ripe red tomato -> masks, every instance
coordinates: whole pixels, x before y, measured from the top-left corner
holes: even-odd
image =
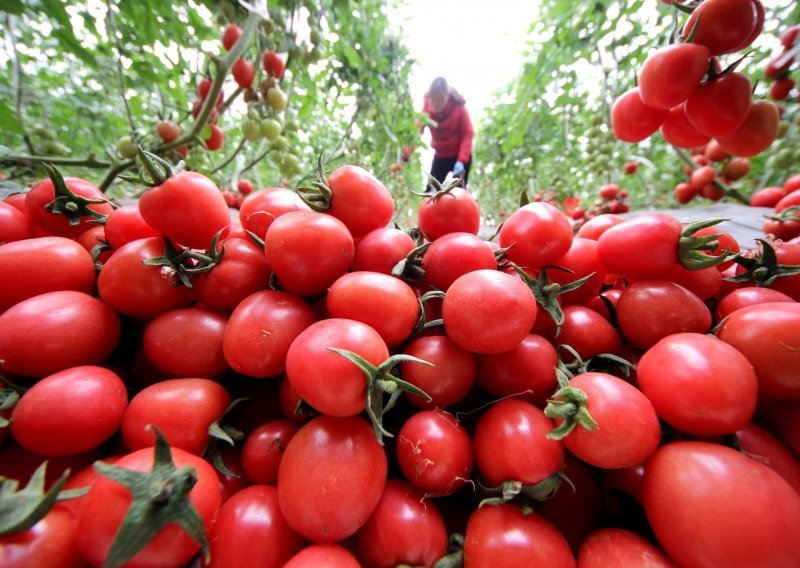
[[[642,100],[639,87],[635,87],[620,95],[614,102],[611,113],[611,124],[615,135],[618,139],[626,142],[637,143],[649,137],[659,128],[667,117],[669,110],[647,106]]]
[[[55,507],[31,528],[0,536],[0,565],[6,568],[29,568],[33,566],[49,566],[55,568],[83,568],[87,565],[77,549],[76,538],[77,527],[74,514],[65,508]]]
[[[665,141],[677,147],[687,149],[691,149],[703,146],[710,142],[710,137],[695,128],[688,119],[685,112],[685,103],[682,103],[669,110],[669,114],[660,127],[660,131]]]
[[[354,238],[358,238],[376,229],[383,228],[390,222],[394,212],[394,202],[390,192],[380,181],[367,171],[360,167],[351,165],[344,165],[333,171],[327,178],[327,183],[331,191],[330,207],[326,212],[343,222]]]
[[[777,262],[782,265],[800,265],[800,242],[794,241],[788,242],[778,242],[774,243],[774,249],[776,254]],[[779,278],[772,283],[772,289],[785,293],[796,301],[800,301],[800,275],[793,275]],[[800,217],[795,222],[800,226]],[[795,233],[800,237],[800,229]]]
[[[299,425],[287,419],[278,419],[263,423],[249,434],[242,449],[242,465],[248,481],[253,484],[276,485],[278,477],[279,467],[286,447],[299,428]]]
[[[637,368],[637,376],[640,388],[650,400],[661,418],[676,429],[693,435],[706,437],[733,433],[746,425],[753,415],[758,391],[758,380],[752,365],[742,353],[725,342],[703,334],[693,333],[677,333],[660,340],[642,356]]]
[[[561,294],[559,298],[564,305],[578,304],[583,305],[587,303],[598,293],[604,282],[606,275],[605,268],[601,265],[597,256],[595,240],[576,236],[572,241],[570,248],[564,255],[554,261],[553,265],[567,269],[572,272],[555,269],[548,270],[547,275],[550,282],[565,285],[595,273],[590,279],[575,290]]]
[[[763,8],[760,4],[760,0],[707,0],[694,10],[684,25],[682,36],[686,38],[693,34],[692,42],[707,47],[711,56],[737,52],[748,47],[760,32],[763,24]]]
[[[55,189],[52,180],[48,178],[34,185],[27,193],[25,197],[25,206],[28,216],[36,227],[45,231],[50,234],[75,239],[82,233],[93,226],[92,220],[96,218],[88,215],[81,216],[77,224],[71,224],[65,215],[48,211],[45,207],[56,199]],[[77,196],[92,200],[101,200],[102,203],[92,204],[87,207],[101,215],[108,215],[112,210],[112,206],[102,191],[94,184],[84,179],[71,177],[63,177],[66,187]]]
[[[717,138],[730,135],[743,125],[748,116],[752,105],[752,92],[750,80],[743,73],[731,72],[717,77],[699,86],[686,101],[684,109],[686,116],[691,124],[700,132],[712,137]]]
[[[721,174],[730,181],[735,181],[741,179],[749,173],[751,166],[750,160],[748,158],[734,157],[722,167]]]
[[[281,510],[289,525],[304,537],[314,542],[333,543],[352,535],[363,526],[376,507],[383,492],[388,469],[386,457],[369,424],[358,416],[342,418],[319,416],[300,428],[285,450],[278,477],[278,497]]]
[[[33,222],[28,215],[26,210],[21,210],[14,206],[8,203],[0,201],[0,243],[8,243],[20,240],[32,238],[34,231],[34,226]]]
[[[644,482],[644,505],[647,517],[659,542],[674,561],[683,566],[752,566],[757,565],[791,567],[800,557],[800,497],[781,476],[768,467],[729,448],[713,443],[697,441],[672,442],[659,448],[647,463]]]
[[[240,58],[232,65],[231,72],[235,82],[243,89],[248,89],[252,87],[253,81],[255,74],[255,69],[252,63],[245,59]]]
[[[210,547],[210,561],[206,566],[210,568],[240,568],[244,566],[259,566],[265,568],[280,568],[303,547],[303,540],[288,524],[281,514],[278,503],[277,490],[274,486],[255,485],[240,490],[222,505],[213,527],[208,536]]]
[[[445,296],[442,307],[442,317],[447,335],[458,345],[464,349],[476,353],[499,353],[511,350],[525,338],[536,319],[537,307],[536,301],[529,287],[517,276],[494,270],[477,270],[460,277],[451,285]]]
[[[778,186],[760,188],[750,196],[749,204],[754,207],[765,207],[774,208],[777,203],[786,195],[782,187]]]
[[[736,432],[736,439],[738,443],[738,449],[745,455],[772,468],[780,475],[800,494],[800,463],[789,448],[763,428],[751,422],[741,430]]]
[[[455,344],[449,337],[443,336],[425,336],[414,339],[405,345],[403,353],[429,362],[432,366],[417,364],[413,362],[402,362],[399,367],[403,379],[416,386],[430,396],[430,401],[419,395],[406,393],[411,403],[420,408],[446,408],[455,404],[464,398],[470,390],[476,378],[476,364],[474,355]]]
[[[626,219],[618,215],[608,213],[598,215],[590,219],[579,228],[576,237],[580,237],[590,239],[596,241],[603,232],[612,226],[620,223]]]
[[[554,206],[545,202],[533,202],[522,207],[510,215],[502,226],[498,235],[500,246],[504,248],[514,245],[505,253],[508,259],[523,267],[539,268],[552,262],[567,253],[571,245],[573,236],[569,220]]]
[[[744,122],[732,133],[723,137],[717,136],[717,141],[726,151],[733,155],[745,157],[751,157],[761,153],[769,147],[777,136],[780,122],[780,114],[778,108],[773,102],[766,100],[754,101]]]
[[[785,294],[776,290],[769,288],[753,286],[749,287],[736,289],[731,291],[721,298],[716,308],[716,320],[721,321],[739,309],[752,305],[771,302],[795,302],[792,298]]]
[[[458,277],[472,271],[482,269],[495,269],[498,265],[493,252],[482,239],[472,233],[460,232],[453,232],[443,235],[435,240],[425,252],[422,261],[422,268],[425,272],[423,282],[445,292]]]
[[[390,479],[386,483],[381,499],[372,514],[355,536],[356,547],[360,561],[364,564],[376,568],[393,568],[399,565],[420,566],[431,566],[447,553],[447,531],[441,515],[434,502],[426,499],[423,493],[415,489],[405,481]]]
[[[707,72],[710,55],[708,48],[698,43],[674,43],[650,53],[640,70],[638,83],[642,102],[649,107],[664,109],[670,109],[683,103],[701,83]]]
[[[322,544],[313,544],[303,549],[289,560],[282,568],[316,568],[323,566],[330,568],[362,568],[361,564],[347,549],[340,545],[334,544],[320,543]]]
[[[156,133],[164,143],[169,143],[177,139],[181,135],[182,131],[180,127],[174,122],[170,120],[161,120],[156,125]]]
[[[435,240],[445,234],[452,232],[465,232],[477,235],[480,228],[480,212],[478,204],[474,196],[467,189],[456,187],[446,193],[432,197],[425,197],[419,205],[418,216],[418,223],[420,231],[430,240]]]
[[[629,219],[610,228],[603,233],[598,240],[597,247],[598,258],[608,273],[632,279],[657,278],[667,275],[678,263],[678,244],[682,227],[678,220],[668,215],[655,213]]]
[[[217,246],[225,252],[222,260],[209,271],[195,276],[192,281],[198,302],[209,308],[229,312],[233,310],[247,297],[268,287],[271,271],[267,263],[263,250],[251,241],[240,238],[229,238]]]
[[[651,568],[673,568],[674,564],[658,547],[635,533],[625,529],[617,528],[602,528],[589,535],[582,543],[578,555],[578,567],[583,568],[626,568],[634,566],[647,566]]]
[[[148,224],[143,218],[137,204],[133,205],[126,205],[113,210],[108,216],[105,223],[105,236],[108,243],[113,249],[117,249],[130,242],[138,239],[159,236],[159,232]]]
[[[415,246],[414,240],[408,234],[401,230],[393,227],[384,227],[370,232],[359,239],[355,246],[354,258],[351,266],[353,271],[370,271],[391,274],[397,263],[404,259]]]
[[[697,189],[689,183],[685,182],[681,182],[676,185],[674,189],[674,196],[676,201],[681,204],[686,204],[696,197],[698,193]]]
[[[210,130],[210,133],[209,137],[204,139],[206,149],[210,151],[215,151],[221,148],[224,142],[225,135],[223,130],[217,125],[212,123],[207,125]]]
[[[242,29],[236,24],[231,23],[227,24],[223,30],[222,37],[222,42],[224,47],[228,52],[233,47],[238,40],[242,33]]]
[[[283,188],[269,188],[255,191],[246,197],[239,209],[239,218],[244,229],[253,233],[261,239],[265,237],[267,230],[273,221],[282,214],[294,211],[311,211],[310,207],[293,191]]]
[[[285,71],[285,61],[281,55],[273,51],[265,51],[263,54],[263,65],[264,71],[273,77],[278,80],[282,79]]]
[[[613,183],[604,183],[600,188],[598,192],[601,198],[606,200],[610,200],[616,197],[619,193],[620,189],[618,185]]]
[[[124,384],[116,374],[102,367],[88,366],[77,366],[55,373],[39,381],[26,391],[14,408],[11,417],[11,433],[19,444],[30,451],[45,456],[68,456],[90,451],[112,436],[119,427],[129,399]]]
[[[781,77],[773,82],[770,87],[769,94],[771,99],[777,101],[782,101],[788,98],[791,91],[794,87],[795,83],[793,79],[789,77]]]

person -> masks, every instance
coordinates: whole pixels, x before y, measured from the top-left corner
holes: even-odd
[[[423,110],[436,125],[427,125],[431,133],[431,145],[434,151],[430,175],[442,184],[446,178],[448,173],[452,172],[453,176],[461,179],[461,186],[466,187],[472,156],[473,127],[462,95],[450,85],[444,77],[437,77],[433,81],[424,97]],[[429,184],[427,191],[432,191]]]

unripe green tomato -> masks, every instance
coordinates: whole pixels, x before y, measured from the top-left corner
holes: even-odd
[[[280,135],[282,129],[280,122],[274,119],[268,118],[261,121],[260,126],[260,134],[268,140],[271,141],[275,141]]]
[[[292,119],[288,121],[287,121],[285,126],[285,130],[292,131],[297,131],[299,128],[299,124],[297,120],[296,119]]]
[[[295,173],[298,168],[299,164],[297,157],[290,153],[286,153],[282,155],[281,160],[279,164],[279,170],[281,174],[288,177]]]
[[[261,136],[261,131],[259,123],[251,119],[247,119],[243,121],[241,129],[244,137],[249,141],[253,141],[258,140]]]
[[[271,144],[272,147],[279,151],[285,150],[289,147],[289,143],[287,139],[283,136],[279,135]]]
[[[133,141],[130,136],[123,136],[117,141],[116,150],[120,156],[126,159],[134,159],[137,155],[137,145]]]
[[[287,98],[284,92],[277,86],[273,86],[267,90],[267,101],[276,111],[281,112],[286,108],[287,104]]]
[[[603,123],[603,116],[600,114],[593,114],[590,119],[592,125],[595,126],[599,125]]]
[[[786,134],[788,130],[790,125],[788,121],[783,120],[779,122],[779,126],[777,134],[777,138],[782,138]]]
[[[792,150],[785,148],[775,153],[774,156],[777,168],[782,169],[788,168],[793,165],[794,157]]]
[[[56,134],[54,130],[48,127],[40,125],[38,125],[33,128],[33,134],[45,140],[56,141]]]
[[[69,155],[70,151],[68,147],[61,143],[57,141],[53,140],[47,140],[44,145],[44,150],[46,154],[54,156],[65,156]]]

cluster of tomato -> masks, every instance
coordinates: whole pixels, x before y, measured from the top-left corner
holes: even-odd
[[[750,46],[763,29],[764,13],[760,0],[706,0],[695,7],[682,29],[682,42],[673,43],[650,54],[640,70],[637,86],[622,94],[613,104],[611,120],[614,132],[619,139],[628,142],[641,142],[658,130],[666,141],[676,147],[690,149],[703,146],[713,139],[730,155],[745,157],[757,155],[769,147],[778,135],[780,116],[778,107],[769,100],[752,100],[752,85],[746,75],[735,71],[736,63],[723,70],[719,60],[721,55],[738,53]]]
[[[769,93],[771,98],[776,101],[784,101],[789,98],[792,90],[795,86],[795,80],[791,77],[792,69],[795,65],[798,52],[800,52],[800,24],[796,24],[784,30],[780,37],[780,41],[783,47],[783,51],[771,59],[764,70],[765,77],[772,82]],[[800,103],[800,92],[796,97]]]
[[[742,179],[751,171],[751,161],[745,157],[734,157],[724,150],[716,140],[711,140],[706,145],[693,149],[691,157],[694,166],[684,165],[683,172],[687,176],[686,181],[680,182],[675,186],[673,194],[676,201],[680,204],[687,204],[697,197],[701,197],[713,201],[717,201],[725,196],[725,187],[732,182]]]
[[[43,488],[42,471],[0,525],[0,566],[183,566],[197,555],[204,566],[430,566],[449,554],[462,557],[466,566],[572,566],[707,565],[793,566],[800,555],[800,384],[796,371],[800,362],[800,243],[765,240],[734,263],[728,254],[740,248],[727,233],[657,213],[629,219],[599,214],[574,232],[570,219],[549,202],[530,202],[510,214],[491,243],[479,238],[480,209],[469,191],[455,186],[430,194],[418,206],[418,239],[390,225],[396,204],[383,184],[362,168],[345,165],[312,184],[317,191],[270,188],[250,192],[234,219],[218,187],[199,172],[164,172],[134,205],[113,208],[93,184],[49,170],[50,178],[0,204],[0,358],[5,381],[0,473],[24,484],[43,460],[52,491],[90,488],[86,494],[57,504],[33,490]]]

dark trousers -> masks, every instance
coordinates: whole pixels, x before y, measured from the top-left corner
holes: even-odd
[[[433,158],[430,175],[440,183],[443,183],[448,173],[452,171],[458,157],[443,158],[436,156]],[[470,170],[471,160],[464,164],[465,170],[462,176],[461,187],[466,187],[468,175]],[[426,192],[432,191],[431,185],[427,185]]]

